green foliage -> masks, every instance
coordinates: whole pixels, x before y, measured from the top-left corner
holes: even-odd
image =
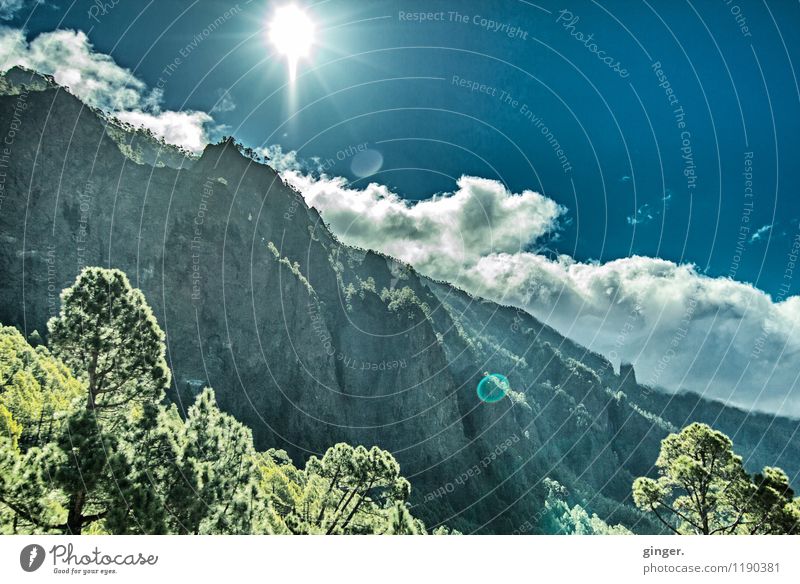
[[[160,400],[170,381],[170,374],[165,359],[164,335],[141,291],[132,288],[126,275],[122,271],[97,268],[85,268],[72,286],[61,293],[61,314],[48,322],[50,344],[54,354],[62,360],[87,383],[87,405],[90,409],[111,410],[136,402],[142,403],[148,400]]]
[[[662,524],[675,534],[741,534],[800,533],[800,518],[797,501],[782,470],[769,467],[754,477],[750,477],[743,468],[741,457],[735,454],[730,438],[704,424],[694,423],[677,433],[671,434],[662,441],[661,451],[656,463],[660,478],[639,477],[633,484],[634,501],[640,509],[653,513]]]
[[[64,533],[66,528],[66,498],[61,492],[52,488],[52,476],[62,455],[52,443],[42,447],[33,447],[23,453],[5,437],[0,437],[0,533],[6,534],[17,533]]]
[[[280,252],[272,241],[267,242],[267,247],[279,264],[286,266],[289,270],[306,289],[309,294],[313,297],[317,295],[307,278],[301,272],[299,263],[297,262],[292,263],[287,257],[281,257]]]
[[[571,507],[567,502],[568,492],[561,484],[554,480],[546,478],[544,484],[547,491],[543,513],[539,521],[538,527],[542,533],[550,534],[589,535],[626,535],[632,533],[621,525],[610,526],[595,514],[590,515],[582,506],[577,504]]]
[[[384,533],[390,535],[417,535],[425,533],[424,525],[417,519],[413,517],[405,504],[398,501],[389,509],[387,520],[388,525]]]
[[[12,327],[0,327],[0,434],[10,438],[15,445],[18,440],[23,447],[33,445],[41,440],[48,441],[58,427],[57,413],[68,410],[72,400],[84,392],[82,384],[74,378],[67,367],[52,356],[44,346],[32,348],[19,331]]]
[[[207,388],[199,396],[189,412],[178,441],[177,463],[178,475],[172,478],[173,491],[170,500],[176,524],[173,529],[178,532],[196,534],[227,533],[253,533],[257,507],[254,503],[257,492],[255,468],[256,456],[252,440],[252,432],[232,417],[220,411],[216,404],[213,390]]]
[[[389,310],[398,314],[398,316],[405,313],[408,319],[414,319],[418,311],[421,311],[426,318],[430,318],[431,310],[427,303],[421,301],[414,291],[408,285],[398,289],[391,289],[383,288],[380,295],[381,300],[386,303]]]
[[[88,267],[63,294],[61,314],[48,323],[53,356],[43,345],[34,349],[15,328],[0,328],[0,533],[133,534],[141,533],[218,534],[272,533],[423,534],[426,528],[407,508],[410,487],[392,454],[378,448],[336,444],[320,458],[311,457],[304,470],[296,468],[284,450],[254,451],[252,431],[218,408],[212,388],[203,390],[183,420],[174,406],[163,403],[170,376],[165,360],[164,336],[141,292],[132,288],[123,272]],[[435,533],[449,533],[445,527]]]
[[[350,313],[353,309],[352,300],[356,295],[362,300],[364,300],[367,292],[377,294],[374,278],[370,276],[366,280],[362,280],[357,274],[356,279],[357,284],[352,283],[352,282],[344,286],[340,276],[339,279],[340,285],[342,287],[345,297],[345,304],[346,308]]]
[[[410,493],[410,483],[400,475],[399,465],[391,454],[374,446],[368,450],[362,446],[354,447],[341,442],[330,449],[320,458],[311,456],[303,473],[295,475],[284,489],[296,494],[291,499],[285,523],[291,533],[360,534],[394,533],[389,529],[392,519],[397,519],[397,505],[403,506]],[[417,520],[413,520],[414,529],[424,532],[424,526]],[[400,520],[408,519],[403,514]]]
[[[461,532],[455,529],[451,529],[445,525],[441,525],[434,529],[431,533],[431,535],[463,535]]]
[[[790,486],[788,477],[782,469],[773,467],[765,467],[762,472],[755,475],[750,499],[746,502],[748,506],[748,512],[743,522],[743,532],[750,534],[800,534],[800,498],[794,498],[794,493]]]
[[[95,414],[91,410],[84,408],[71,413],[62,432],[55,443],[57,447],[52,475],[54,479],[53,485],[67,496],[66,508],[67,512],[66,533],[80,534],[86,526],[103,519],[112,510],[116,492],[127,492],[130,463],[124,441],[116,432],[102,432]]]
[[[12,413],[4,404],[0,404],[0,436],[2,436],[9,439],[12,446],[16,448],[22,432],[22,427],[14,418]]]

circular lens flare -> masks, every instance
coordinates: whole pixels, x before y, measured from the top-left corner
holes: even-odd
[[[480,400],[486,403],[495,403],[503,399],[511,388],[507,378],[503,375],[498,373],[487,374],[482,378],[477,387],[477,393]]]
[[[315,27],[309,16],[295,5],[286,5],[276,10],[274,17],[269,26],[269,39],[279,53],[287,57],[290,81],[294,82],[296,78],[298,61],[302,58],[308,57],[314,41]]]

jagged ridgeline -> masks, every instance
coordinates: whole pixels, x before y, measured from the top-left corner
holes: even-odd
[[[766,465],[780,465],[797,484],[800,453],[795,435],[798,421],[743,412],[687,394],[674,401],[658,390],[639,386],[629,366],[617,374],[605,359],[578,346],[524,312],[473,297],[445,283],[430,281],[391,257],[342,245],[329,231],[320,216],[267,165],[245,155],[232,140],[209,146],[196,158],[102,115],[47,78],[14,68],[2,78],[0,104],[0,322],[45,337],[47,319],[59,313],[59,291],[73,283],[82,266],[119,267],[145,295],[167,337],[167,360],[174,376],[170,397],[184,414],[205,385],[214,387],[219,406],[252,429],[257,449],[284,448],[298,465],[336,443],[377,445],[393,453],[412,485],[413,513],[432,528],[441,522],[464,532],[507,533],[553,531],[544,513],[555,491],[567,506],[579,505],[609,524],[621,524],[637,532],[658,532],[662,528],[632,505],[631,486],[635,477],[651,474],[663,437],[692,421],[704,421],[729,435],[752,472]],[[479,399],[476,389],[486,373],[499,374],[508,395],[492,403]]]

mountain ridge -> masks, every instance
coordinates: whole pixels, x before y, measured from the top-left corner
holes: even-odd
[[[252,427],[258,445],[285,448],[298,461],[339,441],[374,444],[393,451],[415,488],[411,501],[429,526],[444,522],[467,532],[511,533],[540,511],[545,494],[543,478],[556,478],[569,489],[572,499],[608,521],[651,532],[659,528],[631,506],[630,488],[633,477],[652,472],[660,441],[692,409],[670,405],[672,397],[637,384],[632,368],[623,367],[618,375],[608,360],[580,346],[520,309],[505,307],[420,275],[411,267],[386,255],[342,245],[322,219],[272,168],[241,154],[233,141],[207,146],[199,157],[171,155],[162,166],[157,145],[138,156],[119,146],[141,140],[133,131],[117,126],[60,87],[39,86],[27,94],[20,128],[11,144],[0,226],[1,246],[0,322],[43,334],[47,318],[57,309],[57,293],[72,281],[83,264],[122,268],[146,296],[167,335],[168,357],[175,378],[170,397],[184,410],[204,384],[215,387],[221,407]],[[798,421],[759,414],[735,437],[742,411],[700,400],[703,409],[731,420],[728,431],[754,470],[779,461],[797,485],[800,451],[793,444]],[[502,372],[520,398],[487,405],[477,399],[475,387],[485,372]],[[0,86],[0,131],[8,132],[19,94],[20,74],[16,72]],[[758,432],[772,432],[770,440],[755,439]]]

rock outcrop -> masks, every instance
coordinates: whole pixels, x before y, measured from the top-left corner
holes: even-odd
[[[545,476],[566,484],[571,498],[608,521],[646,532],[658,528],[634,509],[629,499],[633,477],[651,472],[661,439],[682,421],[661,417],[671,401],[660,392],[637,385],[631,366],[617,375],[608,361],[571,342],[526,313],[475,298],[445,283],[430,281],[395,259],[342,245],[329,231],[320,216],[268,166],[244,156],[232,141],[207,147],[198,159],[148,140],[95,112],[52,81],[15,68],[0,84],[0,182],[0,322],[45,335],[47,319],[59,309],[58,295],[86,264],[121,268],[143,290],[166,333],[174,384],[170,397],[185,409],[203,385],[214,386],[221,406],[252,427],[258,447],[283,447],[298,461],[339,441],[377,445],[393,451],[413,485],[414,512],[432,526],[441,521],[465,531],[509,533],[535,523],[542,504]],[[479,401],[475,387],[486,371],[506,375],[514,394],[492,405]],[[755,437],[741,442],[753,467],[777,462]],[[798,476],[798,448],[792,444],[780,460],[790,476]],[[776,418],[764,431],[788,435],[798,422]],[[723,420],[733,411],[720,405]]]

